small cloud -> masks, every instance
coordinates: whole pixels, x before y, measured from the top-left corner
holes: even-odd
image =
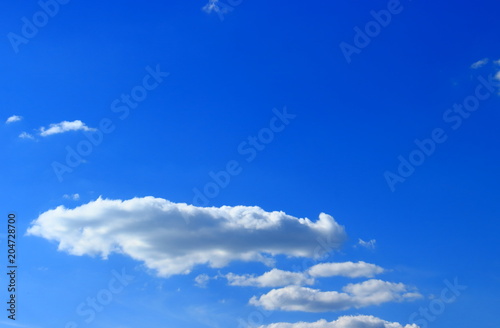
[[[499,65],[500,65],[500,59],[493,61],[494,64]]]
[[[44,137],[55,134],[65,133],[71,131],[95,131],[95,128],[89,128],[86,124],[79,120],[76,120],[71,122],[67,121],[63,121],[59,123],[49,124],[49,128],[41,127],[40,130],[40,135]]]
[[[205,12],[210,13],[213,11],[216,11],[216,13],[219,9],[218,5],[219,1],[220,0],[209,0],[209,2],[202,8]]]
[[[359,245],[366,248],[371,249],[375,249],[376,245],[376,241],[377,240],[373,239],[369,241],[365,241],[361,239],[359,239],[358,244]]]
[[[233,10],[234,9],[230,6],[224,3],[219,0],[209,0],[209,2],[201,9],[210,14],[211,12],[215,12],[221,14],[225,14]]]
[[[477,69],[485,65],[489,62],[489,60],[488,58],[484,58],[474,63],[470,66],[473,69]]]
[[[11,116],[7,119],[5,123],[7,124],[19,121],[20,121],[24,118],[22,116],[14,115]]]
[[[206,288],[207,286],[207,284],[210,279],[210,277],[206,274],[199,274],[195,279],[196,284],[195,285],[201,288]]]
[[[30,139],[34,140],[34,137],[30,134],[26,132],[22,132],[19,136],[19,138],[24,139]]]
[[[64,193],[63,198],[72,200],[76,200],[75,201],[80,199],[80,195],[77,193],[71,195],[65,194]]]

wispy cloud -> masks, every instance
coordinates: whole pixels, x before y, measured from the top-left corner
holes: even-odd
[[[5,123],[7,124],[19,121],[20,121],[24,118],[22,116],[14,115],[13,115],[8,118],[7,119]]]
[[[220,9],[219,4],[219,0],[209,0],[209,2],[202,8],[205,12],[210,13],[213,11],[218,12]]]
[[[366,248],[371,249],[375,249],[376,245],[376,240],[374,239],[369,240],[371,241],[365,241],[361,239],[358,240],[358,245],[359,245]]]
[[[209,0],[209,1],[202,9],[209,14],[213,12],[218,13],[223,20],[222,15],[231,12],[233,9],[233,7],[219,0]]]
[[[208,281],[211,279],[207,274],[199,274],[195,279],[195,285],[202,288],[206,288],[207,286]]]
[[[484,58],[478,61],[473,63],[470,67],[473,69],[477,69],[484,66],[485,65],[489,62],[489,60],[488,58]]]
[[[35,139],[34,136],[26,132],[22,132],[19,136],[19,138],[24,139],[30,139],[34,140]]]
[[[89,128],[86,124],[79,120],[73,121],[64,121],[57,123],[50,124],[48,128],[42,127],[40,129],[40,134],[43,138],[50,135],[59,134],[71,131],[93,131],[97,130],[93,128]]]
[[[80,199],[80,195],[77,193],[73,194],[64,194],[63,197],[64,199],[75,200],[75,201]]]

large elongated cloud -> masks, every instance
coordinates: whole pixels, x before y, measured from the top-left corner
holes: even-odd
[[[390,302],[400,302],[406,300],[411,300],[422,297],[421,295],[402,283],[393,283],[375,279],[372,279],[361,283],[353,284],[349,284],[343,288],[343,292],[331,291],[322,291],[310,288],[297,286],[290,286],[278,289],[274,289],[258,298],[255,296],[250,299],[249,303],[256,306],[260,306],[268,310],[298,311],[309,312],[325,312],[346,310],[352,308],[358,308]]]
[[[258,327],[260,328],[420,328],[415,324],[408,324],[404,326],[396,322],[389,322],[373,316],[359,315],[357,316],[343,316],[334,321],[328,322],[324,319],[311,323],[304,322],[292,323],[275,323],[268,325]]]
[[[61,206],[43,213],[30,224],[27,234],[58,242],[58,249],[74,255],[100,255],[105,258],[112,253],[121,253],[143,262],[148,268],[156,270],[160,276],[189,273],[196,265],[207,264],[213,267],[222,267],[235,260],[250,261],[260,261],[271,265],[273,261],[272,256],[280,254],[297,257],[316,257],[324,252],[325,246],[330,250],[340,248],[346,237],[344,229],[329,215],[322,213],[317,221],[313,222],[307,218],[297,218],[281,212],[267,212],[260,208],[247,206],[199,207],[152,197],[146,197],[127,200],[112,200],[99,198],[87,204],[71,209]]]

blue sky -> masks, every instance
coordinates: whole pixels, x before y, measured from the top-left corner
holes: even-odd
[[[2,211],[6,223],[8,213],[16,213],[18,236],[18,309],[16,321],[0,316],[0,324],[7,327],[190,327],[332,328],[496,327],[500,324],[495,312],[500,283],[497,235],[499,230],[499,113],[500,47],[497,41],[497,1],[483,3],[402,1],[307,3],[297,1],[278,3],[245,0],[140,2],[111,3],[43,0],[5,3],[0,24],[4,37],[0,47],[2,118],[0,133],[4,159],[0,162]],[[7,298],[7,281],[1,278],[1,296]]]

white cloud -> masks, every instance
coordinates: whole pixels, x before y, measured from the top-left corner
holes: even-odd
[[[68,195],[70,194],[65,194],[64,193],[63,198],[72,200],[76,200],[75,201],[80,199],[80,196],[77,192],[76,194]]]
[[[361,261],[356,263],[351,262],[333,263],[323,263],[315,265],[304,272],[293,272],[281,270],[275,268],[259,276],[247,274],[243,275],[239,275],[231,273],[222,276],[228,280],[229,285],[236,286],[271,287],[280,287],[292,285],[312,285],[316,283],[314,278],[319,277],[343,276],[352,278],[365,277],[370,278],[385,271],[382,267]]]
[[[485,65],[489,62],[489,59],[488,58],[484,58],[474,63],[470,66],[472,69],[476,69],[481,67]]]
[[[228,13],[233,10],[233,7],[219,0],[209,0],[209,2],[201,9],[210,14],[211,12],[215,12],[220,14],[224,14]]]
[[[224,267],[233,260],[250,261],[258,261],[268,264],[274,263],[272,256],[280,254],[297,257],[317,257],[320,249],[326,245],[332,249],[339,249],[346,238],[344,227],[340,225],[329,215],[321,213],[318,220],[314,222],[306,218],[297,218],[281,212],[267,212],[258,207],[239,206],[207,207],[198,207],[181,203],[173,203],[161,198],[146,197],[127,200],[110,200],[101,198],[72,209],[61,206],[43,213],[32,223],[27,234],[58,242],[58,249],[74,255],[100,255],[105,258],[112,253],[121,253],[143,262],[148,268],[156,270],[160,276],[189,273],[195,265],[207,264],[213,267]]]
[[[26,139],[34,139],[34,137],[30,134],[26,132],[22,132],[19,136],[19,138]]]
[[[44,137],[50,135],[63,133],[71,131],[80,131],[78,130],[87,131],[95,131],[96,129],[87,127],[81,120],[76,120],[71,122],[67,121],[63,121],[59,123],[49,124],[49,128],[41,127],[40,130],[40,135]]]
[[[500,71],[499,71],[495,74],[495,78],[496,80],[500,80]]]
[[[493,61],[495,63],[493,64],[500,65],[500,59]]]
[[[310,268],[308,272],[310,276],[316,277],[320,277],[343,276],[353,278],[361,277],[365,277],[370,278],[376,275],[385,272],[383,268],[379,266],[361,261],[356,263],[351,262],[335,263],[321,263],[314,266]]]
[[[205,12],[210,13],[213,11],[217,12],[220,10],[219,5],[219,0],[209,0],[209,2],[202,8]]]
[[[295,286],[290,286],[279,289],[274,289],[258,298],[254,296],[250,299],[249,303],[253,305],[262,307],[267,310],[297,311],[310,312],[325,312],[346,310],[352,308],[358,308],[390,302],[398,302],[420,298],[421,296],[418,292],[410,291],[409,287],[401,283],[386,282],[381,280],[372,279],[361,283],[353,284],[349,284],[343,288],[343,292],[331,291],[322,291],[305,287]]]
[[[371,241],[365,241],[361,239],[359,239],[358,244],[363,247],[370,249],[375,249],[376,244],[376,240],[374,239],[369,240]]]
[[[19,121],[20,121],[24,118],[22,116],[14,115],[13,115],[8,118],[7,119],[5,123],[7,123],[7,124]]]
[[[207,284],[210,279],[210,277],[206,274],[199,274],[195,279],[195,285],[202,288],[206,288]]]
[[[236,275],[232,273],[225,275],[230,285],[235,286],[243,286],[266,287],[279,287],[291,285],[310,285],[314,284],[314,279],[307,276],[306,274],[298,272],[292,272],[275,269],[270,270],[272,271],[267,272],[260,276],[256,277],[253,275]]]
[[[356,316],[343,316],[334,321],[328,322],[324,319],[311,323],[304,322],[292,323],[275,323],[268,325],[258,327],[260,328],[420,328],[415,324],[408,324],[404,326],[396,322],[388,322],[373,316],[360,315]]]

